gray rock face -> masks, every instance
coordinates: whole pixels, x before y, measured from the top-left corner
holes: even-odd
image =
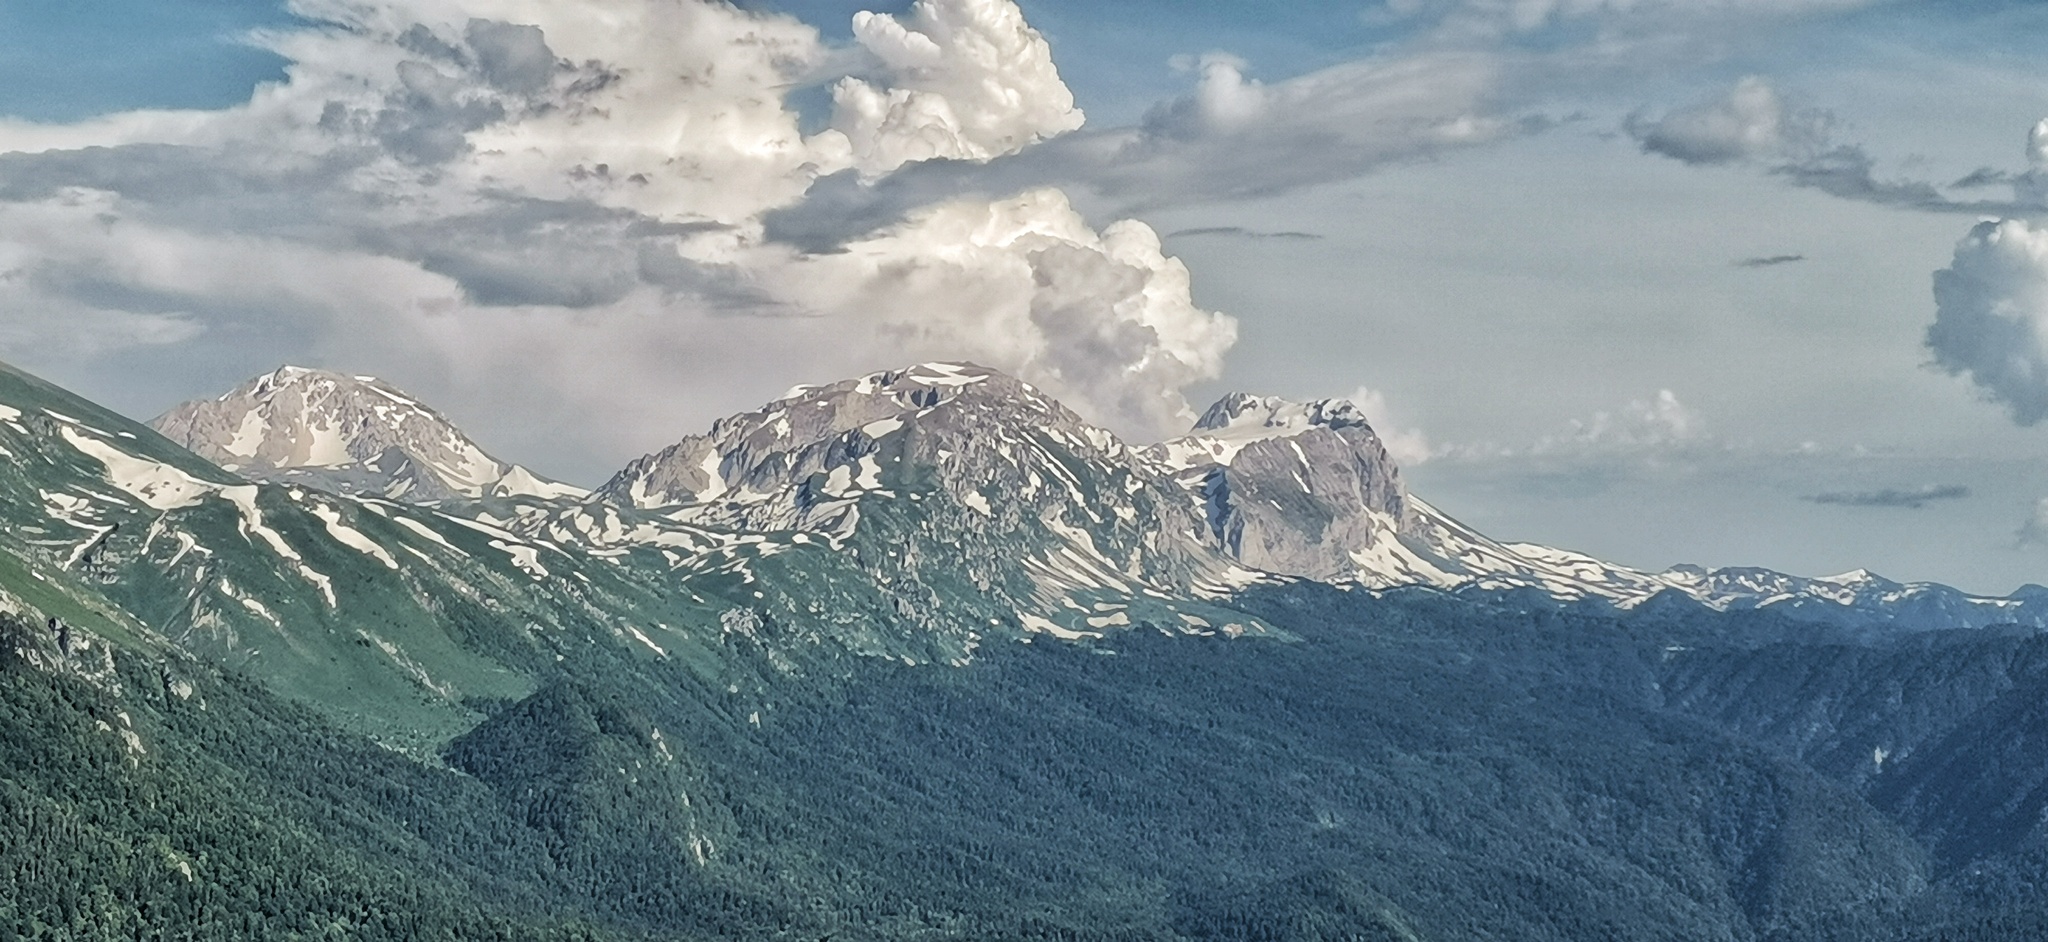
[[[1183,486],[1201,496],[1210,533],[1236,560],[1257,569],[1321,580],[1354,579],[1362,566],[1356,554],[1369,551],[1402,533],[1419,537],[1424,533],[1400,480],[1399,470],[1362,414],[1347,400],[1325,400],[1302,404],[1238,393],[1223,398],[1205,413],[1188,436],[1147,449],[1145,456],[1177,474]]]
[[[227,469],[254,480],[301,484],[339,493],[370,495],[421,503],[500,496],[567,497],[583,493],[490,456],[440,414],[397,389],[376,379],[288,366],[256,379],[216,399],[183,403],[148,424],[162,435]]]
[[[1250,568],[1325,581],[1354,582],[1378,589],[1412,584],[1461,589],[1539,592],[1560,600],[1601,599],[1628,609],[1664,594],[1719,610],[1767,608],[1790,617],[1836,627],[1911,630],[2017,624],[2033,627],[2048,625],[2048,590],[2023,591],[2006,598],[1977,597],[1941,585],[1897,583],[1862,571],[1812,579],[1759,568],[1678,566],[1654,573],[1547,546],[1494,541],[1404,491],[1397,468],[1361,413],[1344,399],[1299,403],[1240,394],[1228,395],[1205,413],[1189,436],[1148,448],[1146,457],[1175,474],[1181,486],[1202,501],[1211,532],[1228,554]]]
[[[1341,399],[1301,403],[1234,392],[1207,410],[1188,436],[1148,448],[1146,456],[1202,501],[1211,534],[1234,559],[1254,569],[1324,581],[1354,583],[1376,588],[1416,585],[1510,590],[1533,588],[1559,599],[1604,598],[1627,605],[1673,587],[1694,594],[1670,579],[1549,547],[1496,542],[1407,493],[1399,469],[1356,405]]]

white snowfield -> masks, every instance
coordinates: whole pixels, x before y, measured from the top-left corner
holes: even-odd
[[[165,511],[192,506],[221,490],[221,485],[198,480],[183,471],[165,464],[133,455],[107,442],[71,427],[64,427],[59,433],[71,446],[106,466],[109,483],[139,500],[152,509]]]

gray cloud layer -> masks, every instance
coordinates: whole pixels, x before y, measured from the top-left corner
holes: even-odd
[[[2011,200],[1957,199],[1932,182],[1879,176],[1877,161],[1863,145],[1836,140],[1838,120],[1825,109],[1792,107],[1766,79],[1750,75],[1724,93],[1652,118],[1646,110],[1628,116],[1622,128],[1644,151],[1698,166],[1750,164],[1797,187],[1817,190],[1837,198],[1916,211],[1980,215],[2009,215],[2048,209],[2048,172],[2037,129],[2029,150],[2035,168],[2017,174],[1985,167],[1950,185],[1955,189],[1976,189],[2004,185],[2014,190]]]
[[[1247,77],[1244,63],[1224,55],[1204,58],[1194,90],[1153,107],[1138,126],[1079,131],[1018,153],[984,162],[938,158],[909,164],[879,181],[853,170],[822,176],[801,201],[765,216],[767,237],[813,253],[835,252],[852,240],[899,222],[918,207],[953,199],[982,198],[1045,186],[1082,190],[1100,197],[1122,214],[1168,205],[1256,197],[1357,176],[1388,164],[1428,157],[1452,148],[1482,144],[1548,127],[1545,118],[1509,115],[1498,98],[1504,64],[1497,58],[1469,53],[1424,52],[1348,63],[1269,85]]]

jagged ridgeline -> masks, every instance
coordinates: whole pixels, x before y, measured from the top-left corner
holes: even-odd
[[[1182,440],[1135,449],[1016,378],[968,364],[928,364],[792,392],[643,459],[589,493],[496,459],[415,397],[374,379],[287,368],[142,426],[17,371],[0,367],[0,937],[54,939],[1985,939],[2038,937],[2044,869],[2032,693],[2043,683],[2037,592],[1990,600],[1858,574],[1819,580],[1748,570],[1637,572],[1545,547],[1489,541],[1409,493],[1366,420],[1346,403],[1227,397]]]

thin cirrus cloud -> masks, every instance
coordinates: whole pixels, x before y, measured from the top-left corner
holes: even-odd
[[[1246,239],[1257,241],[1270,240],[1293,241],[1318,241],[1324,239],[1322,235],[1300,231],[1264,231],[1235,226],[1200,227],[1177,230],[1166,235],[1167,239],[1209,237]]]
[[[1889,488],[1867,491],[1826,492],[1808,496],[1805,500],[1811,503],[1851,507],[1880,508],[1921,509],[1935,502],[1959,500],[1971,496],[1971,489],[1960,485],[1928,485],[1915,488]]]
[[[1733,262],[1734,267],[1752,269],[1774,267],[1806,261],[1807,257],[1802,254],[1784,254],[1780,255],[1750,257]]]

